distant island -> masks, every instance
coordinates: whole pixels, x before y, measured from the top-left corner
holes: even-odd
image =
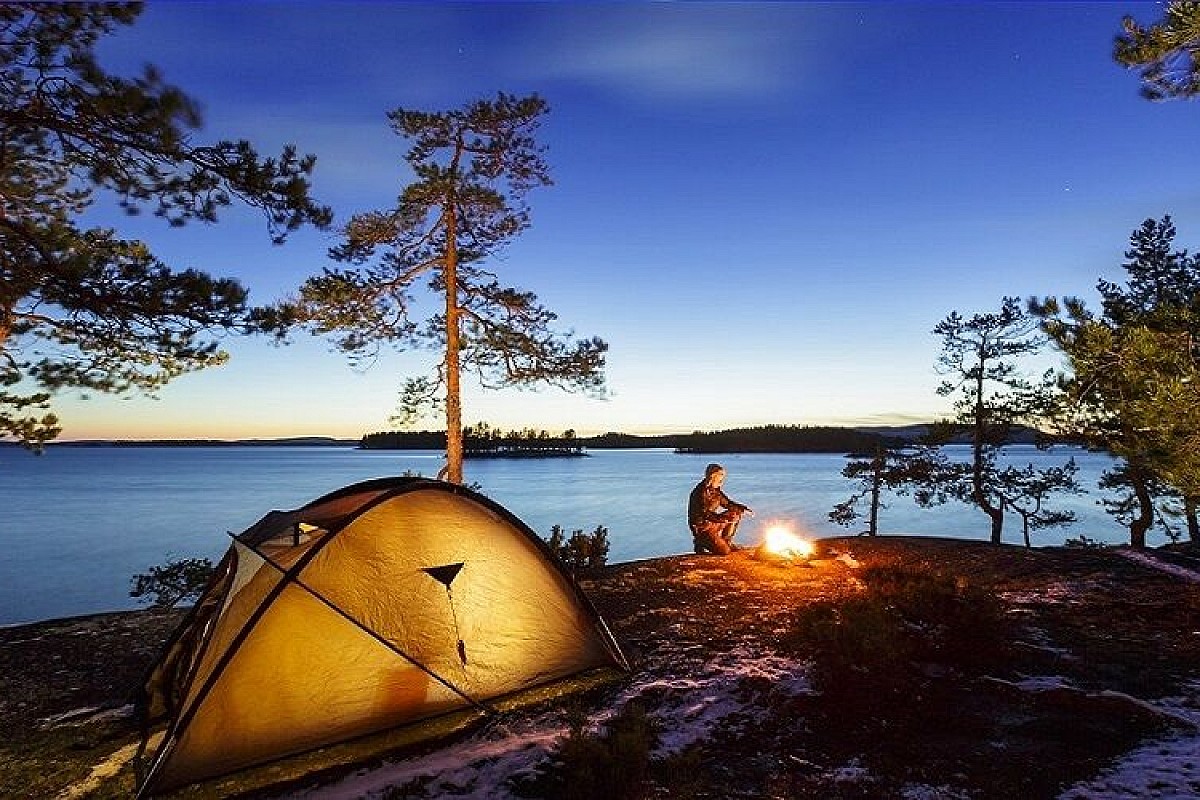
[[[484,424],[465,428],[463,434],[463,456],[468,459],[487,458],[541,458],[586,457],[585,440],[578,437],[572,429],[553,436],[546,430],[523,429],[504,432]],[[438,450],[446,448],[446,435],[444,431],[392,432],[371,433],[364,436],[358,445],[363,449],[376,450]]]

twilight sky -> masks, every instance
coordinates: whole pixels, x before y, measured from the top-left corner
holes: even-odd
[[[1154,104],[1139,98],[1137,77],[1111,62],[1111,43],[1125,12],[1145,22],[1159,18],[1159,6],[1147,3],[495,4],[156,2],[135,25],[101,44],[102,64],[123,75],[150,61],[205,106],[204,139],[245,136],[267,153],[290,141],[318,157],[313,191],[343,222],[358,211],[387,207],[410,177],[384,113],[399,106],[440,111],[501,91],[542,94],[552,108],[540,131],[556,185],[530,193],[534,225],[491,266],[505,282],[537,293],[566,329],[609,341],[608,398],[599,400],[554,391],[465,392],[464,421],[553,430],[665,432],[759,424],[903,423],[944,413],[933,367],[940,344],[929,331],[949,311],[991,311],[1003,295],[1092,294],[1098,276],[1117,277],[1130,231],[1149,216],[1174,215],[1181,247],[1200,247],[1200,103]],[[181,378],[154,399],[63,396],[64,438],[349,436],[386,429],[401,379],[424,371],[434,353],[387,354],[366,370],[355,370],[324,341],[300,334],[285,348],[260,340],[229,340],[230,364]],[[305,231],[274,248],[258,216],[230,212],[218,225],[171,230],[152,217],[125,218],[108,202],[87,220],[147,240],[167,263],[240,278],[256,303],[279,299],[323,267],[337,234]]]

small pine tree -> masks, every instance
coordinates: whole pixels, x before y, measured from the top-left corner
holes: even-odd
[[[534,134],[549,106],[537,94],[522,98],[500,92],[495,99],[475,101],[459,109],[433,113],[399,107],[388,114],[394,131],[412,144],[405,157],[417,181],[402,188],[397,207],[355,214],[344,227],[345,239],[329,255],[346,267],[327,268],[301,285],[298,299],[276,308],[280,323],[302,326],[317,335],[335,335],[337,347],[356,360],[371,359],[383,347],[409,348],[429,344],[442,351],[442,361],[430,374],[405,380],[397,419],[408,423],[433,406],[445,410],[447,480],[463,483],[462,373],[474,373],[483,388],[550,386],[602,395],[607,344],[599,338],[579,339],[553,328],[557,316],[539,303],[535,293],[501,285],[496,275],[480,266],[529,227],[530,215],[523,199],[530,189],[552,183]],[[412,318],[419,305],[413,293],[421,281],[440,299],[440,309],[422,325]]]
[[[150,602],[154,607],[169,609],[186,600],[196,600],[212,578],[215,568],[208,558],[170,560],[166,564],[151,566],[147,572],[133,575],[130,595],[142,602]]]
[[[1040,470],[1031,463],[1022,468],[1010,466],[1000,472],[999,481],[1004,488],[1005,508],[1018,514],[1022,521],[1023,540],[1026,547],[1031,547],[1030,531],[1068,525],[1076,522],[1076,514],[1071,511],[1048,509],[1045,505],[1050,496],[1056,493],[1081,494],[1082,490],[1075,477],[1079,469],[1072,457],[1062,467],[1052,467]]]
[[[592,569],[602,568],[607,562],[610,546],[608,539],[608,529],[601,525],[596,528],[589,537],[587,566]]]
[[[561,525],[554,525],[551,529],[551,534],[547,543],[549,548],[553,555],[561,561],[564,561],[565,544],[566,540]]]
[[[585,534],[582,529],[575,529],[568,538],[559,524],[551,527],[551,534],[547,542],[547,546],[556,559],[572,572],[585,569],[598,569],[606,564],[610,546],[608,538],[608,529],[602,525],[597,526],[591,534]]]
[[[908,493],[910,485],[924,481],[934,468],[934,463],[924,449],[916,452],[907,452],[897,447],[886,447],[879,443],[873,455],[869,457],[851,454],[846,457],[850,459],[840,474],[847,478],[858,481],[857,489],[851,497],[835,506],[828,516],[830,521],[843,526],[849,527],[862,517],[858,506],[865,501],[867,508],[867,528],[863,533],[872,536],[879,535],[879,511],[887,507],[882,498],[884,491],[890,491],[902,495]]]
[[[580,529],[573,531],[566,545],[566,564],[573,570],[581,569],[587,566],[590,553],[590,538]]]

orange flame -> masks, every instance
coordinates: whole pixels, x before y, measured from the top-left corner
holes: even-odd
[[[773,525],[766,530],[763,545],[767,551],[777,555],[789,558],[806,558],[812,555],[813,549],[812,542],[801,538],[792,533],[785,525]]]

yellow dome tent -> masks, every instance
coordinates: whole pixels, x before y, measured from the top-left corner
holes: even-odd
[[[207,589],[168,642],[146,680],[139,704],[145,731],[165,721],[165,732],[150,754],[139,788],[140,797],[365,735],[473,708],[486,712],[492,700],[600,668],[628,669],[623,655],[595,609],[533,531],[500,505],[459,485],[417,478],[383,478],[345,487],[292,512],[274,511],[235,538]]]

